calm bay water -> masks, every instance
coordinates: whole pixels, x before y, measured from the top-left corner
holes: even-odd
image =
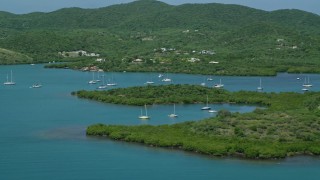
[[[96,123],[133,125],[146,124],[156,125],[177,123],[189,120],[197,120],[207,118],[215,115],[199,110],[203,105],[176,105],[176,111],[180,118],[172,119],[166,116],[174,111],[172,106],[156,105],[148,107],[148,114],[153,117],[148,121],[142,121],[137,118],[140,113],[140,107],[106,104],[81,99],[71,96],[70,92],[82,89],[93,90],[98,86],[86,83],[92,78],[92,73],[69,70],[44,69],[42,65],[20,65],[16,66],[0,66],[0,145],[0,179],[31,179],[35,180],[42,179],[197,179],[316,179],[320,176],[320,157],[298,157],[277,161],[252,161],[233,159],[222,159],[203,156],[174,150],[149,147],[97,138],[85,137],[85,126]],[[266,91],[271,92],[290,91],[301,92],[303,80],[306,75],[280,74],[276,77],[262,77],[262,83]],[[138,86],[151,79],[158,84],[165,84],[159,80],[156,73],[104,73],[106,80],[113,78],[119,87]],[[205,82],[211,86],[221,79],[226,89],[233,91],[238,90],[255,90],[259,83],[260,77],[214,77],[212,82]],[[174,83],[189,84],[201,84],[207,77],[198,75],[168,74]],[[212,104],[215,110],[228,109],[235,112],[248,112],[254,110],[254,106],[239,106],[223,104],[219,105]],[[320,91],[320,75],[309,75],[310,79],[314,86],[311,90]],[[11,87],[2,85],[11,69],[13,72],[13,78],[17,84]],[[44,87],[37,89],[28,88],[34,83],[42,83]],[[298,76],[302,80],[297,80]]]

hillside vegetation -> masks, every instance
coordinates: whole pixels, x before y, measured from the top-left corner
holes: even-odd
[[[5,49],[0,48],[0,64],[4,64],[23,63],[30,63],[32,62],[32,58],[29,57],[20,53],[15,52]]]
[[[92,66],[96,65],[108,71],[158,71],[190,73],[230,75],[273,75],[279,71],[319,73],[320,41],[320,17],[314,14],[297,10],[282,10],[269,12],[237,5],[212,4],[187,4],[176,6],[169,5],[158,1],[146,0],[141,0],[126,4],[115,5],[103,8],[93,9],[68,8],[48,13],[33,13],[22,15],[0,12],[0,48],[2,48],[21,53],[33,58],[34,62],[45,62],[49,60],[62,61],[73,61],[70,63],[53,67],[68,67],[77,69],[86,66]],[[83,50],[100,54],[100,58],[105,59],[102,63],[95,62],[94,57],[77,58],[63,57],[57,52],[69,52],[77,50]],[[132,63],[137,59],[142,59],[141,63]],[[195,62],[189,62],[192,58],[200,60]]]

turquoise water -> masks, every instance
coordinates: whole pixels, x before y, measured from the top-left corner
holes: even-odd
[[[148,113],[152,118],[148,121],[138,120],[141,107],[106,104],[80,99],[70,95],[71,91],[83,89],[92,90],[98,87],[87,83],[92,77],[92,73],[68,70],[44,69],[42,65],[20,65],[16,66],[0,66],[0,118],[0,180],[16,179],[121,179],[243,179],[319,179],[320,157],[297,157],[279,161],[252,161],[233,159],[222,159],[198,155],[175,150],[148,147],[135,144],[125,143],[98,138],[85,137],[85,126],[96,123],[135,125],[144,124],[171,124],[191,120],[198,120],[213,116],[213,114],[198,110],[204,105],[176,105],[176,112],[180,118],[172,119],[166,116],[174,111],[172,106],[156,105],[148,106]],[[263,77],[262,82],[266,91],[293,91],[300,92],[302,82],[305,75],[280,74],[276,77]],[[107,78],[113,77],[120,87],[143,85],[150,77],[158,84],[165,84],[157,79],[158,73],[104,73]],[[259,85],[259,77],[221,77],[226,89],[233,91],[242,89],[253,90]],[[168,74],[174,83],[189,84],[200,84],[206,77],[201,75]],[[211,104],[214,109],[228,109],[234,112],[251,112],[255,107],[251,106],[241,106],[222,104]],[[17,84],[11,87],[2,85],[11,69],[13,72],[13,78]],[[320,75],[309,75],[314,86],[313,90],[319,90]],[[42,83],[44,87],[37,89],[28,88],[34,83]],[[213,77],[215,84],[219,81],[220,77]],[[302,80],[296,80],[299,76]]]

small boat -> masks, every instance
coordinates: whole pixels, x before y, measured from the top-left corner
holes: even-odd
[[[96,88],[98,89],[105,89],[109,86],[105,85],[101,85]]]
[[[262,91],[263,89],[261,79],[260,77],[260,86],[257,87],[258,92],[259,91]]]
[[[117,84],[115,83],[107,83],[107,86],[117,86]]]
[[[172,81],[169,77],[168,79],[168,75],[165,75],[167,76],[163,79],[161,80],[164,82],[171,82]]]
[[[207,112],[212,113],[216,113],[218,111],[214,110],[210,110]]]
[[[90,84],[95,84],[98,83],[94,80],[91,80],[87,83]]]
[[[141,116],[140,114],[139,119],[150,119],[150,118],[147,114],[147,108],[145,103],[145,115],[142,114],[142,108],[141,111]]]
[[[150,84],[154,84],[154,82],[152,81],[148,81],[144,84],[152,85]]]
[[[41,88],[43,86],[41,84],[35,83],[37,84],[33,84],[30,88]]]
[[[164,76],[163,74],[159,74],[158,77],[160,78]]]
[[[204,78],[202,83],[199,84],[202,86],[206,86],[205,78]]]
[[[207,101],[206,106],[202,107],[201,110],[210,110],[212,108],[208,106],[208,94],[207,96]]]
[[[174,105],[174,109],[173,113],[168,115],[169,117],[174,118],[179,116],[175,113],[175,103]]]
[[[307,88],[302,88],[302,91],[306,91],[305,92],[310,90]]]
[[[212,77],[208,77],[207,80],[208,81],[213,81],[213,78]]]
[[[220,78],[220,83],[218,84],[216,84],[215,83],[214,88],[223,88],[224,87],[224,83],[223,85]]]
[[[165,78],[161,80],[164,82],[169,82],[173,81],[169,78]]]
[[[10,82],[9,80],[8,73],[7,76],[7,81],[2,84],[6,85],[15,85],[15,82],[13,82],[13,77],[12,79],[13,75],[12,77],[12,71],[11,69],[11,73]]]

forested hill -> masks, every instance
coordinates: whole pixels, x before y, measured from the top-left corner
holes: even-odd
[[[169,5],[162,2],[150,0],[141,0],[130,3],[115,5],[97,9],[67,8],[48,13],[41,13],[37,12],[23,15],[18,15],[0,11],[0,48],[16,52],[31,58],[36,62],[51,60],[80,60],[76,58],[61,57],[58,52],[67,52],[79,50],[83,50],[100,54],[102,58],[109,60],[98,65],[106,70],[123,71],[165,71],[189,73],[221,74],[236,75],[273,75],[278,71],[299,72],[320,72],[319,66],[320,48],[320,16],[318,15],[298,10],[281,10],[270,12],[237,5],[229,5],[213,3],[209,4],[185,4],[177,6]],[[86,66],[92,62],[82,61],[75,64],[68,64],[69,67],[77,67]],[[132,64],[131,62],[137,58],[142,59],[144,63]],[[190,58],[201,59],[190,66]],[[210,61],[220,62],[212,66],[207,66]],[[161,48],[171,49],[171,51],[162,52]],[[212,55],[200,53],[204,50]],[[12,59],[12,62],[24,62]],[[3,63],[0,54],[0,65]]]
[[[146,30],[164,28],[205,28],[219,30],[238,28],[238,26],[244,26],[259,22],[266,22],[288,27],[305,29],[309,28],[313,29],[320,28],[320,18],[318,15],[298,10],[282,10],[271,12],[264,11],[237,5],[229,5],[213,3],[209,4],[186,4],[177,6],[173,6],[157,1],[143,0],[125,4],[115,5],[103,8],[93,9],[68,8],[48,13],[33,13],[22,15],[16,15],[4,12],[0,12],[0,24],[1,28],[27,29],[44,28],[101,28],[120,29],[125,28],[128,30]]]

